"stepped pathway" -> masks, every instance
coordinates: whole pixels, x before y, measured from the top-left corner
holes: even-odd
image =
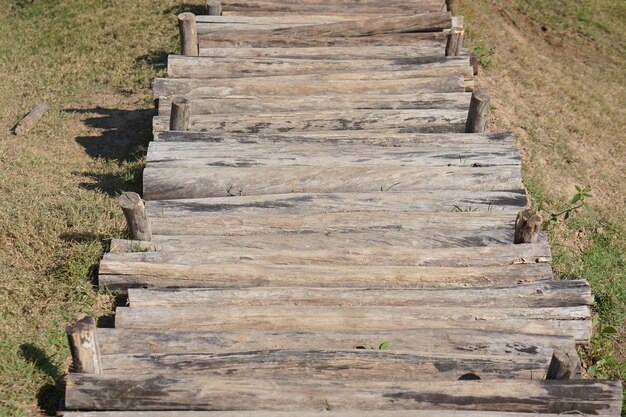
[[[168,57],[168,77],[155,80],[154,93],[158,109],[144,173],[144,201],[131,192],[120,197],[133,240],[114,240],[99,269],[99,286],[128,293],[128,306],[116,308],[115,328],[98,328],[89,316],[68,327],[74,368],[67,381],[65,416],[313,417],[323,415],[413,417],[515,417],[572,414],[619,416],[622,392],[620,382],[583,379],[575,345],[589,342],[591,291],[586,281],[552,281],[550,248],[534,213],[528,209],[520,171],[520,159],[511,133],[485,133],[488,95],[474,90],[475,67],[462,44],[462,19],[448,14],[444,0],[234,1],[208,1],[208,16],[180,15],[182,55]]]

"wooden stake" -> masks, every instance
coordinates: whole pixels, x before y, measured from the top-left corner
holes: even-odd
[[[458,8],[459,0],[446,0],[446,2],[447,10],[453,14],[453,15],[457,15],[458,13]]]
[[[515,244],[526,243],[536,243],[538,234],[542,223],[542,219],[539,213],[532,209],[525,209],[518,213],[515,224],[515,233],[514,242]]]
[[[129,231],[132,239],[143,241],[150,241],[152,237],[150,221],[148,219],[144,204],[141,198],[137,193],[131,192],[124,192],[118,200],[127,221]]]
[[[21,135],[25,134],[33,128],[41,119],[48,109],[47,104],[43,103],[39,103],[19,122],[14,131],[16,135]]]
[[[198,39],[196,25],[196,19],[194,13],[182,13],[178,15],[180,33],[181,49],[181,54],[187,56],[198,56],[199,54]]]
[[[221,16],[222,14],[222,7],[221,0],[207,0],[206,4],[207,14],[208,15],[217,16]]]
[[[479,69],[479,61],[478,57],[475,53],[471,52],[469,55],[470,61],[470,65],[472,66],[474,75],[478,75]]]
[[[461,28],[455,27],[451,29],[448,39],[445,52],[446,56],[459,56],[463,42],[464,36],[464,30]]]
[[[67,334],[73,362],[72,368],[74,372],[78,373],[101,374],[102,370],[96,334],[97,332],[95,319],[89,316],[77,320],[75,323],[66,327]]]
[[[572,346],[570,350],[563,347],[555,348],[547,373],[546,379],[580,379],[581,365],[579,357],[574,346]]]
[[[487,119],[490,103],[490,97],[488,93],[479,90],[475,90],[472,95],[465,132],[468,133],[483,133],[486,131],[487,123]]]
[[[169,127],[170,131],[188,131],[190,127],[190,122],[191,106],[188,100],[180,98],[176,99],[173,99],[171,104],[170,123]]]

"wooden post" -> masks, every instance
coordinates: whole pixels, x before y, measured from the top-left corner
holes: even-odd
[[[446,56],[459,56],[461,51],[462,46],[464,37],[464,29],[457,27],[453,27],[450,31],[448,38],[445,52]]]
[[[446,2],[447,10],[453,14],[453,15],[457,15],[458,13],[458,8],[459,0],[446,0]]]
[[[473,72],[474,76],[478,75],[479,69],[479,61],[478,57],[475,53],[471,52],[469,55],[470,63],[473,69]]]
[[[483,133],[486,131],[487,123],[487,119],[490,103],[490,97],[488,93],[478,90],[473,92],[468,115],[465,132],[468,133]]]
[[[48,109],[47,104],[43,103],[38,103],[18,124],[15,128],[14,133],[17,135],[21,135],[25,134],[33,128],[41,119]]]
[[[190,127],[191,106],[187,99],[181,98],[177,98],[172,100],[171,104],[170,123],[170,131],[188,131]]]
[[[102,369],[101,364],[97,339],[97,331],[95,319],[92,317],[85,317],[79,319],[74,323],[66,327],[67,334],[72,357],[72,372],[81,373],[98,374],[102,373]]]
[[[150,241],[152,237],[150,221],[148,219],[144,204],[141,198],[137,193],[131,192],[124,192],[118,200],[127,221],[129,231],[132,239],[143,241]]]
[[[576,379],[580,378],[581,368],[580,360],[575,348],[572,345],[571,349],[567,350],[564,348],[557,348],[555,349],[547,372],[546,379]]]
[[[217,16],[221,16],[222,14],[222,7],[221,0],[207,0],[206,5],[207,15]]]
[[[532,209],[526,209],[518,212],[515,224],[515,233],[514,242],[515,244],[526,243],[536,243],[538,234],[542,223],[542,219],[539,213]]]
[[[181,54],[187,56],[198,56],[199,52],[198,39],[196,25],[196,19],[194,13],[182,13],[178,15],[180,33],[181,49]]]

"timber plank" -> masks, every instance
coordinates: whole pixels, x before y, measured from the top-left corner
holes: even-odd
[[[293,410],[319,410],[330,404],[337,410],[388,410],[441,408],[445,409],[496,410],[554,413],[575,412],[620,416],[622,390],[620,381],[573,380],[569,381],[523,381],[513,380],[479,381],[408,382],[400,381],[388,382],[372,381],[365,384],[361,381],[356,382],[284,380],[236,379],[195,375],[183,376],[170,376],[155,374],[127,375],[105,374],[98,375],[70,374],[67,383],[66,406],[69,410],[81,409],[104,410]]]
[[[259,167],[237,168],[226,167],[178,168],[154,168],[148,167],[144,169],[144,199],[154,200],[270,194],[299,193],[368,192],[433,190],[454,189],[463,189],[475,191],[498,190],[522,190],[520,166],[476,167],[419,167],[380,165],[364,165],[358,166],[324,166],[312,167],[290,166],[278,169],[271,167]]]
[[[187,307],[141,307],[137,308],[117,307],[115,327],[136,329],[225,330],[321,331],[344,331],[349,330],[372,331],[390,331],[402,329],[435,328],[447,329],[456,328],[497,331],[509,331],[574,337],[577,343],[587,343],[591,335],[591,324],[589,308],[585,306],[550,308],[490,308],[436,307],[398,307],[378,306],[374,309],[367,306],[336,307],[284,306],[256,307],[222,306],[218,307],[191,306]]]
[[[496,286],[481,288],[431,289],[402,289],[295,287],[259,287],[230,289],[198,288],[172,290],[154,289],[128,289],[128,300],[131,307],[212,305],[212,307],[233,305],[238,306],[272,306],[276,305],[321,306],[419,306],[440,307],[462,305],[479,308],[488,307],[561,307],[587,305],[592,303],[591,289],[586,281],[555,281],[520,285]]]
[[[84,412],[64,412],[63,417],[187,417],[327,417],[329,411],[298,411],[296,415],[293,411],[226,411],[222,412],[216,411],[152,411],[148,412],[140,411],[86,411]],[[384,416],[395,417],[562,417],[563,414],[501,412],[469,411],[423,410],[386,411]],[[380,417],[380,411],[350,411],[340,412],[335,411],[332,416],[339,417]],[[609,417],[605,413],[597,417]]]
[[[254,143],[283,143],[311,142],[333,144],[365,144],[375,146],[392,146],[396,147],[418,145],[432,145],[443,146],[472,145],[489,147],[493,145],[502,145],[507,144],[514,145],[515,141],[514,136],[510,133],[465,134],[451,133],[415,133],[408,129],[375,130],[353,130],[343,131],[285,132],[265,134],[261,133],[255,134],[248,133],[171,131],[155,132],[153,141],[168,142],[231,142]]]
[[[431,0],[427,2],[412,2],[400,1],[382,2],[378,1],[374,2],[351,2],[345,1],[329,3],[319,2],[308,2],[290,1],[288,2],[271,0],[265,1],[245,2],[227,1],[223,1],[223,9],[225,13],[232,14],[242,14],[246,16],[253,16],[258,15],[262,16],[270,14],[271,16],[282,15],[288,16],[292,14],[327,13],[339,16],[346,14],[352,17],[354,13],[364,14],[367,13],[380,14],[397,13],[400,11],[405,13],[418,12],[438,12],[446,9],[445,8],[442,0]]]
[[[359,60],[337,59],[333,60],[276,58],[219,58],[191,57],[171,54],[168,58],[168,77],[179,78],[205,78],[210,79],[263,76],[292,75],[316,73],[334,73],[360,71],[387,71],[391,72],[412,70],[424,76],[432,76],[456,69],[455,73],[462,74],[469,78],[473,77],[473,70],[467,56],[445,57],[398,58],[391,60],[375,59]]]
[[[532,357],[488,357],[459,352],[453,356],[429,355],[399,351],[381,351],[368,349],[326,350],[309,349],[299,350],[278,349],[241,352],[150,354],[144,353],[109,355],[102,358],[103,373],[149,373],[158,372],[178,375],[183,374],[196,374],[234,377],[239,378],[291,378],[325,380],[419,380],[423,381],[447,379],[454,380],[471,373],[483,380],[497,378],[508,379],[512,378],[541,380],[546,378],[553,354]]]
[[[354,95],[383,94],[409,94],[418,91],[425,93],[465,92],[468,85],[474,85],[466,81],[464,76],[455,74],[444,76],[414,78],[413,72],[401,71],[390,73],[371,72],[357,73],[322,74],[237,78],[209,80],[204,79],[168,78],[155,78],[153,93],[155,99],[183,96],[190,98],[197,96],[212,96],[221,97],[251,95],[275,95],[282,96],[289,92],[294,95],[350,94]]]
[[[207,130],[256,133],[263,132],[279,132],[292,130],[301,131],[368,129],[381,129],[410,127],[416,131],[425,132],[453,132],[460,133],[464,131],[467,118],[467,110],[435,109],[409,110],[360,110],[310,111],[300,111],[269,113],[239,113],[234,116],[230,113],[191,116],[189,130]],[[155,116],[153,120],[153,131],[169,130],[170,117],[166,116]]]
[[[285,109],[298,109],[298,111],[325,110],[362,110],[435,109],[468,110],[471,97],[471,93],[435,93],[431,94],[370,95],[366,97],[338,95],[296,97],[290,96],[279,96],[211,97],[193,98],[189,99],[192,115],[201,115],[218,113],[277,112],[285,111]],[[171,100],[165,98],[158,100],[158,115],[167,117],[171,111]]]
[[[555,350],[574,350],[574,340],[570,337],[460,329],[433,329],[425,328],[406,330],[383,331],[307,332],[299,331],[295,332],[252,330],[227,331],[219,330],[159,330],[108,328],[99,328],[98,333],[98,340],[100,351],[102,356],[129,353],[147,353],[158,354],[173,353],[242,352],[254,350],[289,349],[353,349],[359,346],[377,346],[384,341],[391,343],[391,351],[406,351],[429,355],[433,354],[452,355],[456,353],[470,353],[474,355],[506,357],[519,356],[530,358],[540,355],[549,355]]]
[[[147,165],[153,167],[173,168],[213,166],[228,167],[270,166],[277,167],[297,165],[302,166],[336,165],[349,166],[359,166],[365,164],[392,164],[416,166],[473,166],[520,165],[520,154],[513,145],[493,146],[485,150],[481,147],[473,146],[430,146],[376,147],[365,145],[339,145],[310,143],[280,144],[273,146],[266,144],[242,143],[153,142],[149,144],[146,159]]]
[[[256,216],[267,214],[291,214],[319,212],[356,211],[402,211],[483,212],[492,212],[498,214],[517,212],[526,207],[527,201],[525,192],[505,191],[484,191],[470,192],[463,190],[451,190],[444,193],[432,190],[427,190],[416,192],[333,193],[323,193],[281,194],[172,200],[159,200],[146,202],[146,207],[149,217],[221,216],[225,214]]]
[[[344,287],[403,288],[466,287],[479,287],[499,284],[526,283],[552,279],[551,268],[546,264],[538,264],[459,268],[441,267],[370,265],[278,265],[270,263],[251,262],[241,257],[237,263],[225,262],[197,265],[192,265],[170,261],[162,263],[141,259],[133,261],[126,256],[118,261],[112,257],[126,254],[111,254],[101,264],[99,271],[99,286],[112,290],[139,287],[151,288],[216,287],[221,288],[267,286],[295,286]],[[155,252],[150,254],[171,256],[178,253],[167,253]]]
[[[445,45],[441,45],[411,46],[369,46],[368,48],[335,46],[329,47],[280,47],[276,48],[268,47],[264,48],[244,47],[222,48],[199,48],[199,55],[203,57],[224,58],[278,58],[332,60],[339,59],[370,59],[374,58],[383,59],[415,58],[426,57],[445,57]]]

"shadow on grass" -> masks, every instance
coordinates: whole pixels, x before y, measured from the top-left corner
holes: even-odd
[[[51,361],[49,356],[41,349],[30,343],[20,345],[21,354],[23,358],[49,377],[50,381],[43,385],[39,390],[37,394],[38,405],[47,415],[55,415],[59,409],[60,403],[64,396],[65,386],[64,376],[60,374],[57,366]]]
[[[150,53],[139,57],[135,61],[135,63],[140,65],[144,64],[151,67],[158,72],[164,72],[167,68],[167,62],[169,53],[164,51],[154,51]]]
[[[164,10],[162,14],[175,14],[177,15],[181,13],[188,12],[193,13],[197,15],[206,15],[206,6],[199,5],[185,4],[177,4],[173,6]]]

